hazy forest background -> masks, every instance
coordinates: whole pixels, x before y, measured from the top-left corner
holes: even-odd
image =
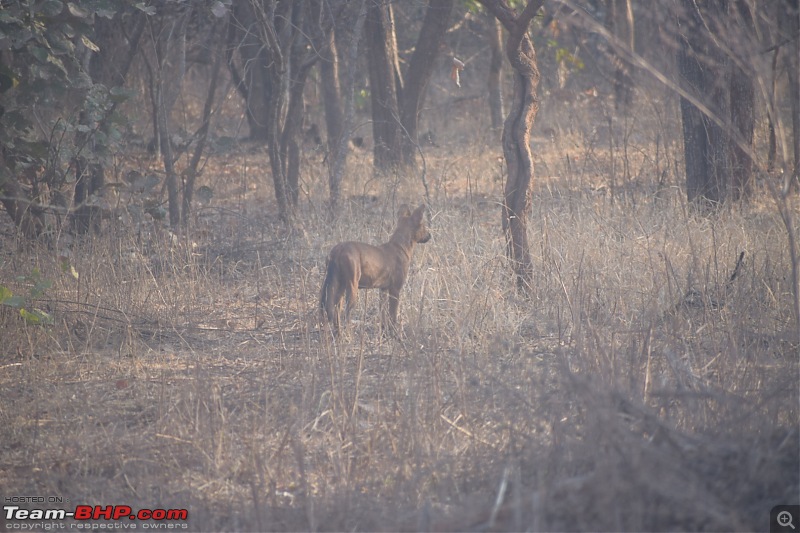
[[[63,497],[66,510],[82,504],[189,510],[188,529],[200,531],[333,530],[672,530],[747,531],[768,529],[773,505],[800,503],[800,305],[797,238],[800,152],[800,11],[797,0],[732,0],[645,2],[629,0],[417,0],[157,0],[1,0],[0,10],[0,496]],[[363,293],[348,330],[336,341],[319,322],[318,302],[328,249],[341,240],[386,241],[401,204],[427,204],[432,241],[417,247],[400,305],[401,331],[396,338],[380,330],[378,294]]]

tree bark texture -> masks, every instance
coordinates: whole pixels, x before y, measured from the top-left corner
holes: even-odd
[[[531,205],[531,187],[534,170],[530,144],[531,131],[539,106],[537,89],[540,77],[535,50],[528,33],[529,24],[545,0],[530,0],[520,15],[516,15],[504,0],[481,0],[482,4],[498,19],[509,32],[505,49],[513,70],[513,95],[508,115],[505,120],[502,138],[503,150],[508,170],[502,213],[502,225],[507,242],[508,253],[516,278],[517,287],[521,290],[527,290],[532,281],[533,268],[527,233],[527,219]]]

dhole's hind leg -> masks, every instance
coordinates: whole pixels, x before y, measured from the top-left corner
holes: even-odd
[[[331,320],[333,327],[334,333],[338,335],[340,328],[340,318],[342,305],[341,304],[341,296],[339,295],[334,301],[336,302],[332,305]]]
[[[358,287],[357,282],[352,282],[347,284],[345,291],[346,306],[345,307],[345,323],[349,323],[352,310],[356,305],[358,300]]]
[[[334,282],[330,289],[326,300],[325,311],[328,321],[332,325],[334,333],[338,335],[340,328],[340,319],[342,304],[343,293],[344,291],[339,283]]]

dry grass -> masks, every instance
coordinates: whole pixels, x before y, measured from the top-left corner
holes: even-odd
[[[1,309],[0,403],[0,494],[62,496],[77,504],[189,509],[192,530],[765,530],[771,506],[799,500],[798,333],[792,310],[790,257],[778,211],[767,201],[705,218],[688,214],[678,189],[656,184],[662,174],[653,157],[629,155],[633,179],[606,182],[608,159],[590,139],[565,139],[540,158],[530,233],[536,273],[528,298],[514,292],[499,226],[501,178],[497,150],[443,146],[427,157],[433,240],[417,249],[401,304],[402,341],[383,339],[377,327],[377,293],[363,297],[347,335],[336,345],[320,333],[315,319],[326,250],[342,238],[382,242],[391,231],[397,204],[420,200],[420,183],[371,180],[365,156],[353,158],[349,200],[333,225],[325,219],[323,178],[308,177],[298,231],[287,234],[268,213],[269,188],[239,186],[254,181],[234,156],[228,158],[229,174],[214,184],[218,198],[198,216],[191,235],[175,238],[153,223],[140,233],[128,225],[72,247],[78,281],[63,272],[53,251],[39,247],[12,254],[13,240],[5,232],[0,277],[7,281],[36,267],[55,282],[42,301],[56,319],[51,327],[26,326],[10,309]],[[737,280],[727,283],[740,251],[746,255]],[[306,176],[323,176],[319,162],[307,161]]]

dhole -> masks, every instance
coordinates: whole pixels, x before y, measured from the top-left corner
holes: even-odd
[[[425,206],[421,205],[412,213],[407,205],[402,205],[399,210],[397,228],[387,243],[378,246],[357,242],[344,242],[332,247],[327,259],[326,275],[322,288],[320,300],[320,309],[324,319],[331,323],[335,334],[339,334],[342,299],[346,297],[345,322],[349,320],[350,311],[356,305],[359,289],[381,288],[382,296],[388,293],[389,305],[389,325],[393,333],[395,332],[400,293],[406,279],[415,244],[428,242],[431,236],[424,223]]]

